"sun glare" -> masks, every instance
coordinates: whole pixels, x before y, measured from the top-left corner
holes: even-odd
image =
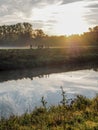
[[[58,31],[58,34],[68,34],[66,35],[75,34],[80,34],[84,32],[85,31],[87,31],[88,27],[87,23],[84,21],[83,16],[84,9],[81,5],[81,3],[79,6],[79,3],[74,3],[76,4],[70,4],[65,6],[67,7],[63,9],[63,13],[60,13],[59,16],[58,22],[56,26],[55,27],[57,33]]]
[[[42,29],[46,32],[51,35],[51,34],[58,35],[65,35],[76,34],[80,34],[86,31],[87,31],[88,27],[87,23],[85,22],[83,17],[85,10],[85,9],[82,2],[76,2],[78,3],[74,3],[63,5],[56,5],[48,6],[42,9],[37,9],[33,10],[32,15],[33,22],[34,21],[39,21],[39,24],[43,24],[44,25],[40,28]],[[50,24],[49,22],[50,20]],[[37,26],[36,27],[37,29]]]

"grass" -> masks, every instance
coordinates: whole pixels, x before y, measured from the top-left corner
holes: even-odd
[[[70,105],[68,102],[69,100],[66,99],[66,94],[63,89],[64,88],[60,88],[63,90],[61,92],[62,96],[62,100],[57,106],[53,106],[47,107],[47,103],[43,96],[41,99],[42,106],[41,107],[37,107],[30,113],[26,113],[20,116],[17,116],[13,115],[8,119],[1,118],[0,123],[0,130],[98,130],[98,95],[97,95],[92,99],[87,98],[81,95],[77,95],[77,97],[71,101]]]
[[[90,49],[84,48],[80,50],[78,51],[80,52],[69,50],[68,52],[68,49],[64,48],[45,48],[43,49],[10,49],[0,50],[0,70],[18,69],[34,68],[41,67],[51,67],[65,66],[69,68],[75,68],[80,66],[86,66],[91,67],[95,65],[96,67],[98,64],[98,53],[97,49],[93,51]]]

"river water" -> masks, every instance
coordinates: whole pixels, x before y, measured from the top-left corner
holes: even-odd
[[[53,105],[59,104],[61,100],[61,91],[60,87],[62,86],[64,90],[65,91],[66,91],[67,98],[71,98],[78,94],[81,94],[87,97],[92,98],[95,96],[98,91],[98,72],[91,69],[92,70],[79,70],[66,72],[62,72],[58,71],[58,74],[56,70],[52,72],[49,70],[42,73],[43,72],[38,70],[36,71],[32,70],[26,71],[28,70],[22,71],[9,71],[1,72],[0,75],[0,116],[9,117],[9,115],[14,114],[20,115],[27,111],[30,112],[35,106],[39,106],[41,105],[40,101],[42,96],[44,96],[45,100],[49,103],[47,103],[48,106]]]

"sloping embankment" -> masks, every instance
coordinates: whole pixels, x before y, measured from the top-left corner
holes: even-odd
[[[44,48],[46,49],[10,49],[0,50],[0,70],[18,69],[32,68],[41,67],[59,67],[65,66],[68,68],[87,67],[86,68],[94,67],[98,66],[98,54],[94,52],[87,51],[81,52],[68,53],[67,49],[63,48],[58,48],[48,49]]]

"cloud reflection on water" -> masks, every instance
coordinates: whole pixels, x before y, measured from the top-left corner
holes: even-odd
[[[64,90],[65,90],[68,97],[69,98],[70,98],[76,94],[81,94],[91,98],[92,97],[98,92],[98,72],[96,72],[92,70],[79,70],[81,71],[76,71],[52,74],[48,77],[44,76],[41,78],[37,77],[33,78],[33,80],[29,78],[25,78],[16,80],[12,80],[0,83],[0,111],[1,115],[3,113],[4,116],[9,116],[8,113],[12,114],[12,112],[15,114],[21,114],[27,110],[31,110],[36,106],[41,105],[40,100],[42,96],[44,96],[48,103],[48,105],[53,104],[57,104],[60,102],[61,98],[61,93],[60,86],[63,86]]]

